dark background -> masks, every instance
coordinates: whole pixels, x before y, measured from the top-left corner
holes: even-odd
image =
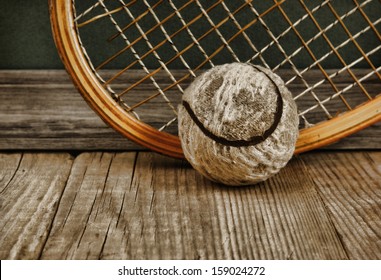
[[[33,0],[29,1],[21,0],[0,0],[0,69],[59,69],[63,67],[58,55],[52,38],[50,26],[48,0]],[[367,5],[366,11],[372,20],[377,19],[381,14],[380,5]],[[359,41],[365,48],[369,47],[369,49],[381,43],[377,40],[368,38],[364,35]],[[353,16],[346,24],[351,25],[354,30],[359,26],[364,23],[364,19],[358,14]],[[340,6],[344,10],[354,5],[352,0],[338,0],[333,2],[340,12]],[[352,56],[357,56],[356,51],[353,47],[349,47],[342,50],[342,56],[350,61]],[[326,67],[341,67],[339,60],[331,59]],[[302,53],[297,59],[302,65],[305,60],[308,66],[308,54]],[[341,30],[337,35],[331,36],[333,40],[337,39],[338,42],[346,37]],[[241,48],[238,52],[242,51],[242,58],[250,54],[244,53],[250,51],[246,48]],[[292,19],[292,13],[298,13],[297,9],[290,8],[289,11]],[[331,20],[332,14],[326,12],[327,23]],[[99,38],[96,36],[92,35],[90,42],[96,42]],[[314,47],[317,53],[320,49],[318,40]],[[367,67],[366,63],[361,63],[356,67]],[[320,17],[324,25],[325,14],[320,15]],[[257,37],[261,46],[260,40],[266,37],[262,35]],[[110,66],[116,68],[122,66],[116,63]],[[292,42],[290,41],[289,51],[292,52]],[[279,20],[279,15],[274,17],[274,21]],[[380,61],[380,55],[377,54],[376,60]],[[226,0],[226,4],[232,4],[233,2]],[[305,30],[313,27],[306,25]],[[253,1],[259,5],[262,1]],[[316,2],[316,1],[306,1],[306,3],[311,3]],[[271,61],[271,53],[268,53],[269,59]],[[379,4],[378,1],[373,1],[374,4]],[[90,2],[92,1],[83,0],[83,2]],[[93,52],[97,55],[97,49]],[[150,61],[148,61],[148,66],[150,66]],[[180,67],[175,65],[174,68]]]
[[[0,0],[0,69],[46,69],[63,68],[54,44],[51,33],[49,15],[48,0]]]

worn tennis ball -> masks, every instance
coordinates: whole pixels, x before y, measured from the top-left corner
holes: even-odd
[[[278,172],[292,158],[298,133],[299,121],[296,104],[281,78],[266,68],[246,63],[232,63],[214,67],[197,77],[184,92],[183,99],[178,111],[179,135],[185,157],[195,169],[211,180],[228,185],[250,185],[267,179]]]

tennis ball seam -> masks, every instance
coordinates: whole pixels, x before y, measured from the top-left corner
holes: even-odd
[[[275,86],[277,97],[277,106],[276,110],[274,114],[274,120],[272,124],[263,134],[263,135],[251,137],[249,140],[230,140],[220,136],[218,136],[209,131],[198,118],[193,111],[189,103],[183,100],[182,105],[185,109],[193,121],[205,135],[213,140],[218,143],[226,146],[239,147],[244,147],[256,145],[266,140],[275,130],[280,122],[283,112],[283,98],[278,86],[274,80],[266,73],[256,66],[249,64],[254,68],[263,73],[271,82]]]

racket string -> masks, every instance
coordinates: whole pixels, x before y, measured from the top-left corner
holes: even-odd
[[[349,67],[351,67],[355,66],[355,65],[368,57],[378,51],[379,47],[376,47],[376,48],[365,54],[354,61],[350,64],[338,71],[337,72],[338,75]],[[333,54],[333,50],[331,50],[323,55],[309,66],[301,71],[301,74],[304,74],[311,69],[316,66],[316,64],[321,62],[323,61],[328,57]],[[314,89],[325,82],[324,78],[310,88],[302,92],[298,95],[293,98],[296,100],[305,94],[311,89]],[[349,43],[351,39],[349,38],[343,42],[339,45],[335,47],[336,51],[344,47]],[[366,32],[370,29],[370,26],[367,26],[367,27],[356,34],[352,37],[355,39],[357,38]],[[286,85],[290,84],[294,79],[294,77],[292,78],[286,82]],[[377,24],[381,22],[381,18],[374,22],[374,24]],[[375,72],[379,76],[379,72]],[[331,79],[334,76],[330,76]]]
[[[83,12],[79,14],[74,16],[74,22],[77,22],[82,18],[93,11],[93,10],[99,6],[101,1],[99,1],[89,7]],[[77,12],[76,11],[76,9],[74,1],[73,1],[72,5],[74,9],[73,11]]]
[[[301,74],[303,74],[311,69],[317,65],[315,64],[322,62],[328,57],[333,54],[333,50],[330,50],[330,51],[321,56],[320,58],[315,61],[310,65],[301,71]],[[332,26],[329,26],[325,28],[325,29],[318,33],[312,38],[305,43],[309,44],[319,36],[321,35],[321,32],[326,32],[331,29],[330,28],[328,28]],[[335,47],[336,51],[346,46],[351,40],[350,38],[349,38]],[[370,26],[367,26],[367,27],[356,34],[352,36],[355,40],[357,38],[366,32],[370,29]],[[296,76],[294,76],[286,82],[286,86],[287,85],[293,82]],[[381,19],[380,19],[373,23],[378,24],[381,20]],[[362,58],[366,59],[366,54],[364,54]],[[293,53],[290,57],[294,56],[294,54]],[[297,49],[300,50],[301,48]],[[298,98],[297,96],[296,99]]]
[[[145,37],[142,35],[133,42],[134,43],[129,44],[124,48],[109,58],[100,65],[97,69],[99,69],[107,64],[126,51],[130,48],[141,39]],[[142,83],[148,78],[155,74],[159,73],[163,65],[157,69],[150,74],[140,80],[136,82],[121,93],[120,96],[121,96],[128,92]],[[149,51],[144,54],[140,59],[141,60],[145,58],[162,46],[168,41],[168,37],[162,41]],[[106,82],[108,83],[128,70],[140,60],[136,60],[122,70],[119,73]],[[166,66],[171,63],[193,46],[193,43],[183,50],[170,60],[166,62]],[[155,94],[136,104],[131,110],[136,108],[158,96],[158,94]],[[202,15],[199,15],[196,17],[183,28],[185,28],[201,18]],[[169,37],[172,38],[179,34],[183,29],[179,29]],[[208,8],[208,12],[209,11],[216,7],[219,3],[218,2]],[[151,32],[159,26],[159,24],[154,27],[150,29],[147,33]],[[174,82],[172,86],[178,86],[180,82]],[[159,90],[160,94],[167,90]],[[133,21],[135,23],[138,21],[134,18]],[[203,38],[199,38],[198,41],[199,41]],[[184,79],[189,77],[190,76],[184,77]],[[206,34],[203,36],[206,37]],[[221,2],[222,0],[218,1]],[[185,7],[186,5],[182,6]]]
[[[192,41],[199,50],[204,57],[209,63],[211,67],[214,67],[214,63],[212,61],[208,56],[207,53],[201,45],[200,43],[195,37],[193,33],[190,29],[188,25],[185,21],[179,10],[176,6],[172,0],[169,0],[169,3],[174,10],[176,15],[179,19],[182,24],[183,28],[185,28],[185,29],[187,33],[190,37]],[[192,2],[194,1],[188,1],[188,3]]]
[[[314,24],[322,34],[323,37],[326,42],[339,60],[343,65],[343,67],[347,67],[347,65],[343,58],[338,51],[333,45],[331,41],[323,31],[322,33],[322,28],[305,4],[303,0],[299,0],[301,1],[303,7],[312,20]],[[351,69],[352,68],[347,68],[346,70],[370,101],[372,99],[368,92],[358,79]],[[346,106],[349,110],[352,110],[351,106],[348,103],[345,99],[343,95],[340,95],[340,97]],[[338,91],[337,87],[333,84],[332,80],[327,76],[327,80],[332,84],[335,91],[338,92]],[[328,3],[328,6],[332,12],[332,13],[336,13],[333,11],[335,11],[331,4],[332,3]],[[324,74],[327,75],[325,71],[324,70]]]
[[[78,36],[78,38],[79,44],[81,48],[85,58],[88,62],[88,64],[91,69],[97,78],[103,83],[105,83],[105,81],[100,73],[96,70],[88,53],[83,43],[82,44],[81,36]],[[76,8],[75,3],[73,0],[72,4],[75,20],[76,21],[77,21],[91,12],[97,7],[102,5],[104,1],[100,0],[93,5],[82,13],[80,15],[76,16]],[[109,93],[114,100],[118,100],[117,94],[116,93],[110,85],[107,85],[106,88]],[[130,106],[123,100],[119,100],[119,104],[124,108],[128,110],[129,110]],[[140,117],[136,112],[132,111],[130,112],[140,121]],[[77,34],[79,34],[78,25],[75,26]]]
[[[376,70],[375,66],[365,53],[364,51],[344,23],[342,19],[337,13],[335,9],[332,8],[332,5],[329,6],[332,12],[338,20],[339,20],[340,24],[345,31],[348,36],[353,43],[367,62],[370,67],[374,70]],[[357,4],[357,6],[359,11],[367,22],[368,22],[370,28],[374,30],[376,30],[374,25],[372,22],[370,22],[368,17],[364,14],[360,5],[359,6],[356,0],[353,1]],[[377,71],[376,74],[381,81],[381,74]],[[376,35],[377,34],[380,41],[381,41],[381,37],[379,33],[376,31]]]
[[[109,63],[120,55],[121,55],[134,45],[136,45],[139,41],[143,39],[143,36],[140,36],[133,41],[130,45],[128,45],[101,63],[97,68],[98,70],[104,66]],[[111,78],[107,80],[106,84],[109,84],[128,70],[132,68],[139,61],[134,60],[126,67],[121,70]],[[148,14],[148,10],[134,19],[126,26],[122,30],[123,32],[132,26],[137,22],[142,19]],[[145,35],[147,35],[154,31],[161,24],[162,24],[171,18],[172,14],[148,30]],[[158,44],[152,49],[141,56],[141,59],[145,59],[148,56],[155,50],[162,46],[166,41],[162,41],[162,42]],[[183,5],[179,10],[183,9],[188,6],[191,1],[189,1],[188,4]],[[162,2],[158,2],[150,8],[155,7]],[[108,39],[112,40],[117,37],[115,35]],[[122,33],[118,32],[116,35],[120,35]]]
[[[153,53],[157,60],[173,82],[177,83],[177,87],[180,92],[184,92],[180,84],[178,84],[175,78],[172,74],[172,73],[167,67],[156,50],[155,50],[147,36],[138,22],[136,22],[135,25],[141,35],[149,48]],[[177,115],[177,111],[175,107],[171,102],[159,85],[155,81],[155,85],[158,89],[160,93],[160,94],[164,99],[167,104],[172,110],[175,115]],[[124,8],[129,17],[133,20],[136,19],[128,8]],[[152,80],[156,80],[152,77],[154,77],[155,71],[151,72],[153,73],[147,73],[149,77]],[[120,97],[128,92],[129,91],[124,91],[118,95]],[[120,3],[124,4],[124,0],[119,0]]]
[[[248,44],[253,50],[256,53],[258,53],[258,55],[261,61],[265,67],[270,68],[270,67],[266,61],[263,57],[259,52],[257,48],[254,44],[250,38],[247,34],[247,32],[243,31],[242,34],[244,38]],[[236,18],[232,13],[228,7],[223,1],[222,3],[221,3],[224,9],[228,14],[231,19],[235,25],[239,30],[242,30],[243,28]],[[245,61],[248,62],[250,62],[250,60]]]
[[[322,30],[321,30],[305,42],[307,46],[308,45],[317,40],[324,33],[326,33],[333,28],[339,22],[336,20],[328,25]],[[291,25],[283,32],[277,37],[278,40],[283,37],[294,28],[295,28],[309,17],[309,14],[305,14],[293,24]],[[326,0],[321,4],[312,9],[310,13],[315,13],[329,3],[332,0]],[[289,57],[290,59],[296,56],[305,48],[302,44],[301,46],[294,51]],[[324,59],[315,61],[310,65],[306,69],[300,72],[303,73],[316,66],[316,64],[323,61]],[[341,19],[345,19],[346,18],[355,12],[357,8],[354,8],[342,16]],[[282,67],[288,60],[284,60],[272,69],[275,71]],[[290,84],[297,76],[294,76],[285,83]],[[275,42],[270,42],[270,44],[260,51],[262,52]],[[369,0],[362,3],[362,7],[364,5],[374,0]],[[325,58],[330,54],[332,54],[332,50],[323,56]],[[350,41],[349,40],[344,43],[337,48],[340,48]],[[358,36],[362,34],[363,33],[358,33]]]
[[[227,49],[229,51],[233,58],[236,62],[240,62],[240,60],[233,50],[232,49],[229,44],[219,30],[219,27],[215,25],[213,21],[201,4],[200,1],[196,0],[196,3],[199,8],[204,16],[217,34],[223,44]],[[231,15],[232,14],[229,14],[229,18]],[[222,0],[221,5],[223,2]],[[252,0],[248,1],[249,2]]]
[[[174,106],[167,97],[164,93],[159,85],[156,81],[153,74],[148,69],[143,61],[140,57],[138,53],[135,49],[131,44],[127,37],[125,36],[120,27],[116,21],[110,13],[109,15],[110,19],[117,30],[121,35],[127,46],[131,46],[130,49],[145,72],[146,72],[147,76],[151,81],[160,94],[164,99],[175,114],[177,114],[177,112]],[[144,34],[143,30],[140,27],[136,22],[136,25],[139,31],[149,46],[150,47],[152,47],[147,38],[144,38],[143,34]],[[129,16],[133,19],[134,18],[130,12],[128,8],[122,0],[119,0],[120,3],[125,6],[124,9]],[[117,94],[118,101],[122,100],[121,95],[125,94],[122,91],[122,94]],[[103,2],[102,1],[101,5],[107,13],[108,11],[107,7],[105,6]],[[128,112],[132,112],[133,110],[133,106],[128,106]],[[157,59],[160,60],[160,56],[157,56]]]
[[[282,46],[276,38],[271,30],[265,22],[260,18],[259,20],[264,27],[266,31],[270,36],[273,41],[274,41],[276,46],[287,61],[290,65],[292,69],[300,79],[307,88],[311,88],[310,87],[308,83],[300,73],[299,71],[293,62],[289,57],[286,52]],[[331,114],[329,112],[325,107],[320,101],[316,93],[312,90],[310,92],[314,99],[322,109],[328,118],[332,118]],[[290,25],[292,29],[293,30],[297,32],[295,28],[287,16],[284,12],[284,10],[279,6],[278,8],[283,16],[284,16],[286,20]],[[253,6],[251,6],[252,11],[256,14],[257,14],[257,12]],[[275,3],[277,3],[277,0],[274,0]]]
[[[278,41],[284,37],[291,31],[293,27],[296,27],[304,21],[309,16],[305,13],[302,17],[297,20],[290,26],[284,30],[281,34],[276,37],[276,40],[271,41],[266,45],[257,53],[255,53],[249,61],[254,61],[257,57],[261,55]],[[283,61],[272,68],[273,71],[275,71],[282,67],[282,66],[288,62],[288,59],[284,59]],[[312,10],[314,12],[318,10],[329,2],[331,0],[326,0]],[[289,60],[290,59],[300,52],[303,48],[303,46],[301,46],[291,55],[288,56]],[[289,83],[298,76],[296,75],[291,79],[285,84]]]
[[[168,41],[175,52],[179,57],[183,65],[188,71],[192,77],[196,77],[196,75],[191,68],[182,55],[178,54],[180,53],[174,42],[172,40],[168,34],[168,33],[164,27],[164,26],[157,16],[152,8],[146,0],[143,1],[148,8],[150,12],[154,18],[157,23],[158,24],[159,24],[161,30],[165,36],[166,40],[168,40]],[[183,93],[183,91],[181,88],[181,92]],[[171,72],[170,75],[172,75]],[[176,81],[174,78],[173,79]]]
[[[322,101],[320,102],[323,104],[327,103],[338,96],[348,91],[357,85],[357,81],[356,81],[348,85],[343,89],[332,95],[333,96],[328,97]],[[361,77],[358,81],[361,82],[365,81],[366,80],[377,72],[381,71],[381,66],[376,69],[371,71],[367,74]],[[300,115],[304,115],[308,113],[317,108],[317,105],[314,105],[299,114]],[[345,69],[342,69],[342,71],[345,71]],[[334,75],[330,75],[333,77],[334,77]],[[381,49],[381,47],[377,49]]]
[[[363,12],[362,5],[359,5],[357,0],[353,0],[355,4],[356,4],[359,9],[359,11],[364,18],[372,29],[377,36],[380,41],[381,41],[381,36],[377,29],[376,29],[374,24],[371,21],[364,11]]]
[[[339,91],[336,90],[336,93],[322,101],[323,104],[327,103],[337,97],[343,98],[343,93],[347,92],[357,85],[365,95],[368,100],[372,100],[372,97],[361,83],[370,77],[374,74],[380,79],[380,68],[376,68],[369,58],[372,55],[378,51],[381,46],[378,46],[366,53],[357,42],[356,39],[370,29],[375,27],[381,20],[380,18],[373,23],[370,24],[365,28],[353,36],[343,22],[343,19],[355,11],[360,9],[373,1],[364,1],[361,5],[357,5],[353,10],[340,17],[336,11],[330,3],[327,5],[336,18],[335,24],[339,23],[349,38],[343,42],[338,46],[334,47],[325,34],[327,29],[322,30],[322,28],[317,25],[326,42],[330,46],[331,50],[319,59],[314,62],[311,66],[313,66],[322,61],[333,53],[338,57],[343,66],[341,69],[328,76],[330,80],[345,71],[347,71],[354,81],[343,89]],[[351,41],[361,54],[359,58],[348,64],[344,60],[339,53],[338,50],[347,45]],[[350,69],[363,60],[366,60],[372,71],[366,75],[359,79],[356,77],[355,73]],[[316,88],[326,82],[326,79],[322,79],[311,87]],[[315,104],[301,113],[302,114],[308,113],[317,108]],[[306,90],[295,97],[296,101],[299,97],[304,95],[309,90]]]
[[[336,93],[339,91],[337,87],[325,70],[323,66],[319,63],[316,64],[316,65],[322,73],[324,77],[328,82]],[[305,49],[314,61],[318,61],[314,53],[311,48],[307,45],[305,41],[298,31],[295,29],[293,29],[300,40]],[[306,6],[302,0],[298,0],[302,5],[304,9],[312,20],[316,27],[317,25],[319,32],[322,29],[318,27],[320,27],[317,23],[315,19]],[[352,109],[342,95],[338,95],[347,108],[349,110],[353,110]],[[325,33],[322,33],[323,38],[328,42],[327,37],[326,39]],[[323,106],[323,104],[319,101],[318,100],[319,106]],[[333,49],[334,53],[337,54],[337,51]],[[313,91],[310,92],[313,93]],[[331,116],[328,117],[331,118]]]

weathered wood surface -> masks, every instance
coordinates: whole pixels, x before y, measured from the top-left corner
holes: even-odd
[[[139,153],[133,174],[134,154],[126,155],[107,154],[82,154],[75,162],[80,172],[72,172],[68,182],[68,187],[63,196],[52,229],[41,258],[67,258],[144,259],[148,258],[161,259],[230,259],[263,258],[269,259],[300,258],[346,258],[345,253],[330,221],[324,212],[324,207],[317,198],[317,193],[309,179],[306,183],[305,177],[297,174],[282,174],[279,178],[254,188],[233,189],[218,186],[205,180],[183,162],[148,153]],[[297,160],[292,163],[291,168],[298,169],[303,168]],[[286,182],[283,178],[290,178]]]
[[[11,155],[0,155],[0,167],[7,166],[6,168],[0,170],[0,178],[5,178],[5,180],[0,180],[0,209],[1,213],[0,230],[0,259],[38,259],[40,255],[50,231],[51,226],[71,169],[72,163],[72,158],[67,154],[9,154]],[[9,174],[13,175],[9,179]]]
[[[88,106],[74,87],[65,71],[61,70],[18,70],[10,71],[0,70],[0,150],[108,150],[141,150],[142,148],[121,136],[106,125]],[[360,149],[381,148],[381,122],[352,136],[342,140],[338,143],[328,147],[325,149]],[[146,107],[141,108],[142,114],[148,117],[147,121],[153,124],[167,114],[168,107],[162,99],[156,99]],[[152,85],[140,86],[140,91],[130,95],[138,99],[142,96],[152,92]],[[370,79],[366,84],[367,88],[374,92],[380,89],[380,85],[376,84],[377,80]],[[349,94],[347,98],[355,100],[363,98],[362,94]],[[307,105],[311,102],[310,98],[299,102]],[[129,82],[115,86],[121,88],[126,86]],[[332,114],[342,109],[338,108],[332,108]],[[124,81],[130,81],[132,77],[122,77]],[[286,71],[284,75],[286,79],[289,75]],[[138,71],[134,77],[139,77]],[[177,127],[171,127],[173,131]]]
[[[238,188],[225,187],[206,180],[183,161],[177,160],[146,152],[108,153],[83,153],[74,158],[65,153],[51,154],[23,154],[13,153],[0,155],[0,259],[9,259],[187,259],[380,259],[381,245],[381,152],[377,151],[353,152],[317,152],[304,154],[293,159],[278,175],[263,183],[254,186]]]
[[[304,156],[303,160],[310,171],[315,183],[335,225],[345,248],[348,253],[348,257],[352,259],[381,259],[381,151],[368,153],[344,153],[310,154]]]
[[[121,223],[119,219],[123,212],[130,207],[131,203],[125,204],[124,198],[133,199],[130,195],[131,182],[134,171],[135,153],[114,154],[110,153],[94,153],[90,154],[81,154],[75,161],[68,182],[55,218],[49,238],[42,254],[42,258],[49,259],[95,259],[102,258],[108,238],[112,237],[118,225],[125,227],[129,223]],[[122,243],[114,243],[114,247],[123,248]]]

